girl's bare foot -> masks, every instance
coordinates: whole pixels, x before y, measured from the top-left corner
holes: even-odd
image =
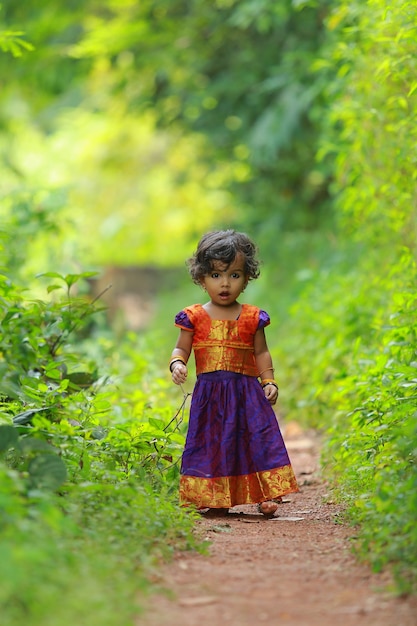
[[[265,516],[273,516],[276,511],[277,511],[278,507],[278,506],[277,502],[273,501],[264,501],[266,502],[261,502],[258,506],[258,508],[259,512],[263,514]]]

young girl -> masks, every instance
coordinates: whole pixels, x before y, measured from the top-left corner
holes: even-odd
[[[237,299],[245,289],[249,281],[259,276],[259,263],[256,258],[256,247],[247,235],[230,230],[209,232],[201,238],[197,250],[188,263],[192,280],[207,292],[209,299],[205,305],[193,304],[176,315],[175,323],[181,330],[170,361],[173,383],[180,385],[187,379],[187,364],[192,348],[195,356],[197,380],[192,396],[188,431],[182,459],[180,485],[180,502],[184,505],[194,504],[198,509],[215,509],[217,513],[227,513],[229,508],[236,505],[257,503],[260,512],[267,516],[274,515],[282,495],[299,490],[272,406],[278,398],[278,387],[273,375],[274,371],[263,328],[271,322],[268,313],[252,305],[239,303]]]

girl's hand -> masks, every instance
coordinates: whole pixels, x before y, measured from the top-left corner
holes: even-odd
[[[271,405],[274,405],[276,402],[279,394],[278,390],[275,385],[270,384],[266,384],[263,388],[266,399],[270,402]]]
[[[175,362],[172,367],[172,379],[175,384],[179,385],[185,382],[187,378],[188,372],[186,365],[180,362]]]

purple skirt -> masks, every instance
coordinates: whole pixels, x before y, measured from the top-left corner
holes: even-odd
[[[253,503],[275,498],[298,489],[296,481],[274,411],[265,397],[263,389],[257,378],[232,372],[220,371],[199,375],[192,396],[188,431],[181,466],[180,498],[183,503],[191,503],[201,507],[229,507],[238,504]]]

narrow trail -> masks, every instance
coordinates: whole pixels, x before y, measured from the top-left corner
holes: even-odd
[[[316,435],[303,433],[289,424],[284,435],[301,491],[287,497],[274,518],[267,519],[258,514],[254,506],[235,507],[226,518],[203,518],[198,522],[197,531],[210,542],[209,555],[181,554],[155,574],[156,592],[150,599],[147,609],[136,621],[137,626],[200,626],[204,624],[228,624],[232,626],[253,626],[260,623],[291,626],[417,626],[417,598],[397,598],[390,593],[390,579],[387,574],[377,575],[372,573],[368,566],[358,563],[351,553],[350,540],[354,530],[340,523],[340,508],[329,500],[326,486],[319,474],[319,444]]]

